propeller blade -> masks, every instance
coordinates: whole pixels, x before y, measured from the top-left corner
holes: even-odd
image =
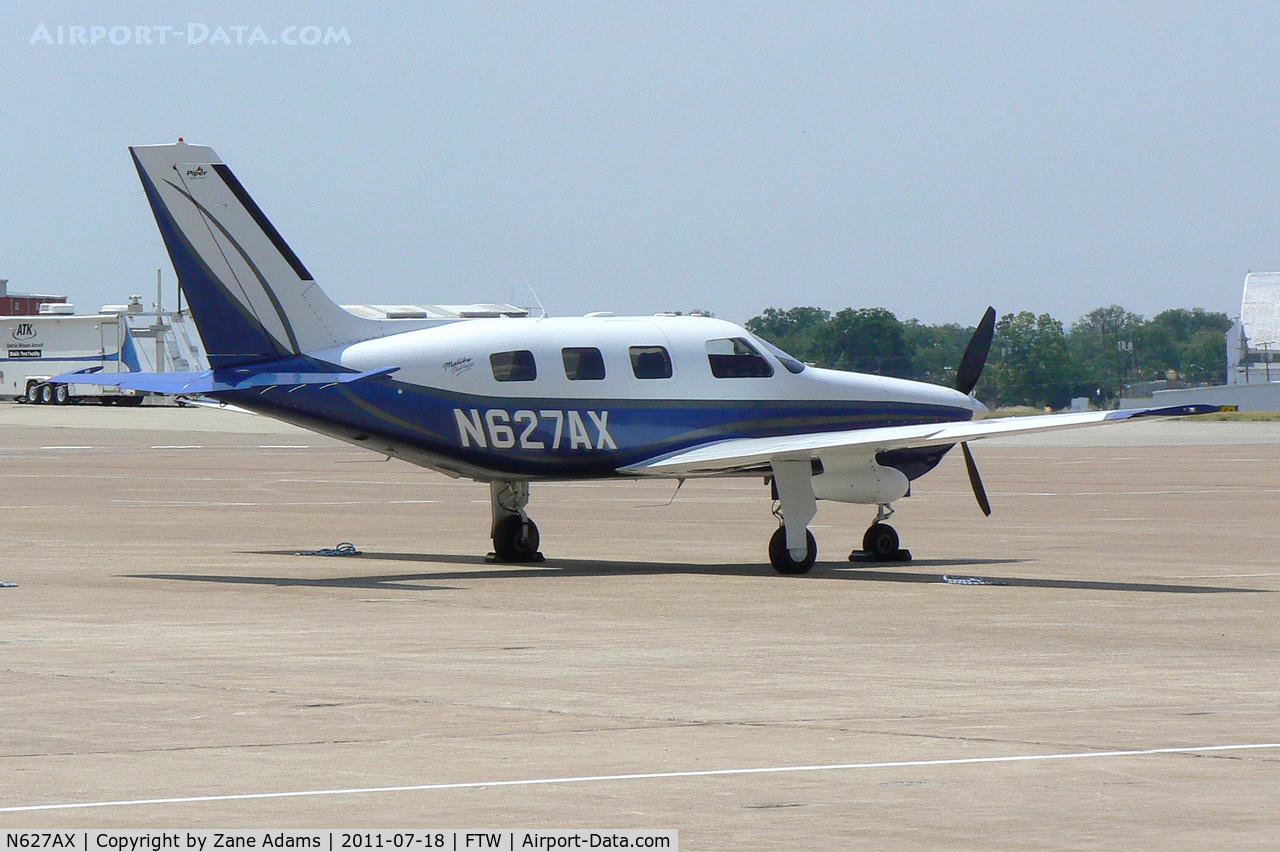
[[[974,459],[966,442],[962,442],[961,446],[970,482],[976,499],[985,516],[991,516],[991,508]]]
[[[988,307],[965,351],[957,370],[956,387],[962,393],[970,393],[976,385],[984,368],[993,337],[996,318],[996,313],[993,307]]]

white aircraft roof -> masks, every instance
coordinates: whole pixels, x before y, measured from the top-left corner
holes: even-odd
[[[472,304],[450,305],[424,304],[380,304],[342,305],[345,310],[360,317],[379,320],[392,319],[446,319],[507,316],[512,317],[526,317],[529,313],[529,309],[504,303],[500,304]]]

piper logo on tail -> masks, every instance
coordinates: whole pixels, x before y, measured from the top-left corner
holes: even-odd
[[[186,170],[185,175],[187,178],[198,179],[202,178],[209,173],[202,166],[198,166],[195,168]]]
[[[608,430],[608,411],[538,410],[523,409],[510,412],[495,408],[481,412],[474,408],[465,412],[459,408],[453,410],[462,448],[476,446],[481,448],[538,450],[567,448],[571,450],[617,450],[617,445]]]

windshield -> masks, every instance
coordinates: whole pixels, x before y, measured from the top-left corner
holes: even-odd
[[[755,335],[755,339],[772,354],[776,357],[781,364],[790,372],[794,374],[799,374],[805,369],[806,365],[788,354],[776,346]]]

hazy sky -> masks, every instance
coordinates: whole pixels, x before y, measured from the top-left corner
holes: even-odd
[[[552,314],[704,309],[741,321],[769,306],[880,307],[927,322],[976,323],[983,309],[1048,311],[1068,323],[1095,306],[1118,303],[1143,314],[1193,305],[1237,314],[1245,270],[1280,270],[1280,6],[1274,4],[992,3],[654,3],[575,4],[310,4],[301,12],[277,3],[59,3],[5,4],[0,14],[0,273],[12,290],[66,292],[82,311],[154,289],[155,268],[163,267],[172,300],[172,272],[125,146],[185,139],[214,146],[328,292],[339,302],[530,302],[525,275]],[[40,24],[56,42],[59,27],[104,28],[98,44],[48,44]],[[344,28],[349,44],[247,44],[265,39],[300,41]],[[170,26],[165,45],[136,43],[141,26]]]

